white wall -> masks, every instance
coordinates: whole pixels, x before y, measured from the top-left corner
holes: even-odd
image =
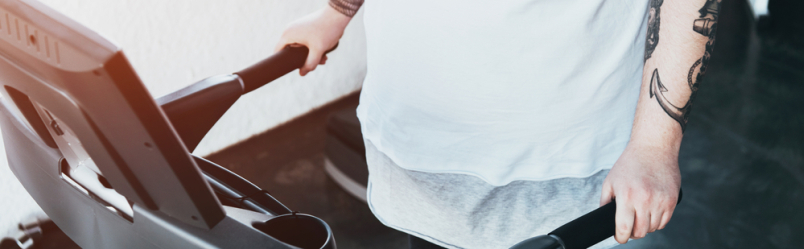
[[[71,0],[41,0],[46,4],[107,37],[122,47],[139,75],[154,97],[158,97],[212,75],[234,72],[270,55],[284,27],[291,21],[326,5],[326,0]],[[360,88],[365,72],[365,45],[361,14],[357,15],[349,27],[337,50],[331,53],[327,64],[302,79],[296,72],[241,98],[204,139],[195,152],[200,155],[209,154],[280,124]],[[41,210],[9,170],[2,143],[0,139],[0,204],[0,238],[15,228],[17,223],[28,217],[42,215]]]
[[[238,0],[234,1],[216,0],[40,0],[46,4],[96,31],[121,46],[143,81],[154,97],[158,97],[212,75],[235,72],[270,55],[284,28],[291,21],[326,6],[328,0]],[[301,77],[295,72],[241,98],[204,139],[194,153],[204,155],[221,149],[278,125],[322,105],[359,89],[365,74],[365,44],[361,13],[348,28],[337,50],[331,53],[327,64],[305,77]]]

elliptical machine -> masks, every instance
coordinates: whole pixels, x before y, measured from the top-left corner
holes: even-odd
[[[210,128],[239,97],[301,66],[308,51],[303,47],[290,47],[255,65],[234,74],[214,76],[155,100],[143,85],[119,47],[94,32],[40,3],[26,0],[1,0],[0,6],[0,49],[0,106],[2,130],[10,167],[17,178],[54,223],[82,248],[336,248],[332,231],[325,221],[311,215],[293,212],[262,189],[217,164],[190,154]]]

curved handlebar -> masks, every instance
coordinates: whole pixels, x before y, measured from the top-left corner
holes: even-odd
[[[512,249],[522,249],[526,248],[537,249],[557,248],[570,249],[588,248],[614,235],[616,226],[615,223],[616,203],[613,199],[611,202],[576,219],[554,230],[547,235],[535,237],[525,240],[513,246]],[[683,192],[679,189],[678,203],[680,203],[682,198]]]
[[[240,77],[243,82],[244,94],[256,89],[290,72],[303,66],[307,58],[309,51],[307,47],[302,45],[292,44],[287,46],[273,55],[247,68],[235,73]],[[336,45],[324,53],[326,54],[337,48],[339,44],[334,44]]]
[[[309,51],[307,47],[303,46],[287,46],[273,55],[247,68],[235,73],[242,79],[245,94],[260,87],[290,72],[303,66],[306,60]]]
[[[300,45],[291,45],[286,47],[269,57],[233,75],[219,75],[210,77],[157,99],[157,103],[160,105],[187,148],[192,151],[211,128],[240,96],[256,89],[298,68],[302,67],[308,55],[308,48]],[[326,53],[335,49],[337,45]]]

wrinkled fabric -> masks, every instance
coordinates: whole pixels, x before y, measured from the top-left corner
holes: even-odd
[[[402,169],[367,140],[366,154],[370,172],[367,198],[372,211],[384,225],[448,248],[508,248],[525,239],[544,234],[598,207],[603,182],[609,170],[602,170],[586,178],[564,178],[545,181],[515,181],[504,186],[493,186],[474,176],[457,174],[427,173]],[[610,238],[592,248],[609,248],[618,244]]]
[[[424,172],[466,174],[475,176],[492,185],[501,186],[519,180],[539,181],[569,177],[588,177],[613,165],[628,143],[641,84],[646,24],[647,1],[566,0],[436,1],[414,0],[371,0],[363,4],[367,46],[367,73],[361,94],[358,112],[364,136],[402,168]]]

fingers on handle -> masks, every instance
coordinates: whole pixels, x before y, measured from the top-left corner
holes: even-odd
[[[639,239],[645,237],[648,232],[650,228],[651,214],[646,210],[639,210],[635,211],[634,227],[632,233],[631,238],[635,239]]]
[[[664,229],[665,227],[669,222],[671,218],[674,211],[675,210],[668,210],[670,211],[665,211],[663,214],[659,225],[658,228],[660,230]]]
[[[659,230],[664,229],[664,228],[670,220],[678,203],[679,197],[681,196],[677,196],[674,198],[670,198],[672,199],[663,203],[662,204],[662,208],[663,210],[661,218],[657,221],[657,230]]]
[[[620,200],[617,204],[615,219],[616,228],[615,233],[615,238],[618,242],[622,244],[626,243],[631,236],[634,224],[635,218],[635,211],[631,203]]]
[[[664,212],[658,212],[660,213],[652,214],[651,213],[650,225],[649,234],[661,229],[660,228],[661,222],[663,218]]]
[[[308,56],[304,65],[300,70],[300,75],[304,76],[305,75],[315,69],[321,60],[322,58],[323,51],[310,47],[308,47],[309,51]]]

